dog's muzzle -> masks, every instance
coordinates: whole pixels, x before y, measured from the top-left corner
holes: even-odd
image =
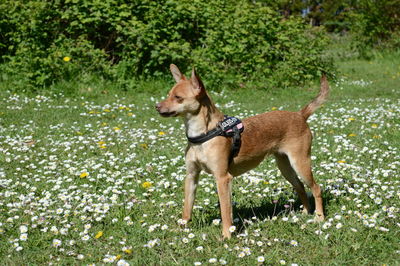
[[[169,110],[162,110],[162,108],[161,103],[157,103],[155,107],[157,111],[158,111],[161,116],[166,117],[172,117],[177,116],[177,113],[175,112],[169,112]]]

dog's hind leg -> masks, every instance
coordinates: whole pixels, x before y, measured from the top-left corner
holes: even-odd
[[[292,167],[289,160],[287,154],[277,153],[273,155],[275,155],[277,165],[282,174],[292,185],[299,196],[304,208],[304,211],[310,213],[311,210],[309,201],[303,184],[299,179],[295,171]]]
[[[312,173],[311,166],[310,149],[301,149],[297,151],[289,153],[288,156],[291,165],[298,175],[311,190],[315,200],[315,212],[317,221],[321,221],[324,219],[323,206],[323,202],[321,190],[319,185],[315,181]]]

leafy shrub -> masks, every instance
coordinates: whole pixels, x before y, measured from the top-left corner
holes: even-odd
[[[307,22],[313,25],[322,25],[326,28],[328,32],[345,33],[350,32],[350,36],[354,36],[352,44],[360,55],[367,55],[371,48],[386,49],[400,49],[400,43],[399,38],[400,32],[400,21],[399,17],[400,11],[400,5],[398,0],[296,0],[253,0],[272,7],[286,17],[290,14],[294,16],[301,17]]]
[[[234,83],[257,79],[262,75],[267,79],[270,85],[287,86],[300,83],[319,76],[321,71],[332,71],[330,60],[322,56],[327,40],[322,29],[311,28],[295,18],[282,19],[280,15],[267,7],[244,0],[218,0],[212,1],[190,0],[131,1],[113,0],[98,0],[92,1],[76,0],[52,1],[30,0],[5,0],[0,3],[0,48],[2,65],[2,71],[18,76],[34,87],[48,85],[60,79],[73,79],[83,72],[93,72],[118,80],[125,80],[137,75],[150,76],[159,76],[167,72],[169,63],[175,63],[185,70],[195,66],[207,74],[211,84],[215,86],[223,82]]]
[[[400,10],[399,0],[361,0],[354,6],[352,20],[353,27],[352,29],[356,35],[355,43],[360,52],[370,47],[385,48],[389,48],[400,49],[400,42],[398,38],[400,31],[400,22],[399,18]]]
[[[219,80],[225,80],[227,76],[232,75],[232,81],[240,78],[242,82],[251,79],[259,79],[260,75],[268,79],[270,85],[286,86],[301,83],[305,80],[313,78],[320,75],[320,70],[329,71],[329,61],[324,59],[322,55],[327,40],[320,28],[310,28],[298,19],[283,19],[268,7],[257,6],[244,2],[239,5],[231,5],[225,8],[211,7],[210,18],[205,18],[209,22],[207,32],[204,38],[203,45],[208,49],[196,49],[193,57],[195,64],[209,72]]]

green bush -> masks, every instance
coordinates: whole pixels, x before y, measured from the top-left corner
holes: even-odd
[[[320,28],[311,28],[304,24],[299,19],[293,18],[286,20],[267,7],[257,6],[243,1],[241,4],[231,5],[223,7],[209,5],[207,30],[202,45],[207,49],[195,49],[193,56],[194,63],[213,76],[218,80],[223,81],[230,77],[233,82],[259,79],[261,75],[269,81],[267,85],[287,86],[301,83],[320,75],[320,71],[329,71],[330,63],[322,55],[328,41]]]
[[[360,0],[354,7],[352,17],[353,31],[356,36],[355,40],[355,44],[359,51],[362,52],[371,47],[378,48],[400,49],[400,43],[399,38],[400,32],[400,20],[399,16],[400,12],[400,5],[398,0]]]
[[[400,12],[400,0],[299,0],[253,0],[271,7],[278,11],[284,16],[291,15],[299,17],[303,17],[304,21],[314,25],[322,25],[330,32],[345,34],[349,32],[353,39],[352,44],[359,54],[364,56],[374,49],[383,50],[389,49],[394,50],[400,48],[400,20],[399,16]]]
[[[280,15],[267,7],[244,0],[218,0],[212,1],[190,0],[131,1],[113,0],[103,0],[87,1],[83,0],[45,1],[3,0],[0,4],[0,48],[3,73],[8,73],[34,87],[45,86],[62,79],[73,79],[83,72],[98,73],[103,76],[122,82],[135,76],[160,76],[167,72],[169,63],[174,63],[188,71],[193,65],[208,76],[209,84],[216,86],[223,82],[236,84],[243,82],[260,79],[260,75],[268,81],[268,85],[287,86],[300,84],[320,75],[321,71],[332,72],[332,63],[322,55],[328,41],[322,28],[311,28],[295,18],[282,19]]]

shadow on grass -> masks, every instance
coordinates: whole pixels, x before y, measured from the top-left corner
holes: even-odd
[[[272,201],[263,201],[260,206],[242,207],[238,208],[234,207],[233,212],[235,217],[239,218],[239,220],[236,224],[239,232],[245,228],[245,224],[250,220],[254,219],[254,216],[258,220],[270,219],[275,216],[279,216],[287,214],[293,211],[297,213],[302,213],[302,204],[298,196],[296,201],[292,203],[288,202],[287,199],[281,198],[277,200]],[[324,191],[323,195],[323,203],[324,213],[326,217],[327,215],[326,210],[329,203],[333,198],[333,194]],[[313,214],[315,210],[315,202],[314,198],[311,193],[307,193],[308,197],[311,207],[311,213]]]
[[[235,221],[235,224],[239,233],[245,229],[245,225],[249,223],[253,220],[259,220],[270,219],[275,216],[281,216],[286,215],[293,211],[300,214],[302,213],[301,201],[297,198],[296,202],[288,202],[287,198],[281,198],[273,201],[265,200],[260,203],[249,202],[246,206],[238,206],[234,202],[233,207],[233,215],[235,219],[239,218],[239,221]],[[202,218],[197,217],[195,218],[197,226],[206,226],[212,223],[213,219],[221,219],[219,211],[219,204],[214,208],[202,211]],[[329,207],[330,202],[333,198],[332,194],[324,190],[323,195],[323,201],[325,216],[329,215],[326,211],[328,205]],[[311,193],[307,193],[311,208],[312,215],[315,210],[315,203],[314,198]]]

